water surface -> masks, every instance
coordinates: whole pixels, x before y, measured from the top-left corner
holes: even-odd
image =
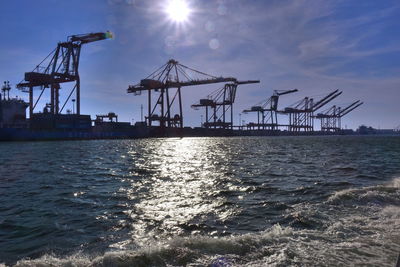
[[[394,266],[400,249],[400,137],[334,137],[274,137],[202,138],[45,142],[0,143],[0,262],[8,265],[73,264],[79,266],[126,265],[252,266],[269,265],[276,266],[299,265],[367,265]]]

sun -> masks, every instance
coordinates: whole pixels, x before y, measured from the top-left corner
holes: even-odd
[[[171,21],[178,23],[182,23],[187,21],[190,15],[191,11],[186,1],[184,0],[169,0],[167,3],[165,11]]]

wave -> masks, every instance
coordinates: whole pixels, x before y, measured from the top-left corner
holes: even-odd
[[[63,258],[59,258],[53,255],[46,255],[36,259],[26,259],[18,261],[14,266],[22,267],[23,266],[163,266],[172,265],[185,266],[191,264],[196,264],[216,266],[229,266],[233,263],[237,264],[244,263],[249,261],[248,257],[254,253],[254,249],[272,245],[277,242],[282,243],[288,240],[292,233],[291,227],[284,228],[277,224],[267,231],[255,234],[246,234],[237,236],[221,238],[214,238],[201,236],[184,238],[176,238],[168,242],[161,244],[157,244],[138,250],[128,250],[108,252],[103,255],[95,257],[90,257],[79,253],[74,255]]]
[[[209,236],[199,235],[194,235],[187,237],[175,237],[169,240],[153,241],[148,246],[137,249],[115,249],[100,255],[89,255],[82,252],[65,257],[48,254],[36,259],[24,259],[17,262],[14,266],[172,266],[275,266],[284,266],[293,265],[297,266],[340,265],[365,265],[394,266],[400,249],[400,178],[396,178],[387,184],[358,188],[342,190],[335,193],[324,202],[315,204],[301,203],[288,210],[288,214],[281,223],[276,224],[264,231],[252,233],[213,238]],[[126,242],[134,243],[133,239]]]
[[[395,178],[390,182],[386,184],[365,187],[352,189],[347,189],[335,192],[333,195],[328,198],[327,202],[331,204],[339,204],[344,205],[349,204],[353,205],[357,204],[362,205],[386,205],[390,204],[395,205],[400,205],[400,178]]]
[[[196,236],[184,238],[175,238],[167,242],[155,244],[136,250],[127,250],[107,252],[103,255],[90,257],[82,254],[76,254],[68,257],[60,258],[53,255],[46,255],[40,258],[31,260],[21,260],[14,266],[153,266],[278,266],[297,265],[301,266],[332,265],[362,265],[368,263],[373,265],[388,266],[394,266],[400,246],[399,241],[399,229],[389,230],[394,219],[398,220],[398,208],[389,207],[381,212],[386,215],[385,219],[373,224],[369,218],[350,216],[333,223],[325,231],[303,229],[298,231],[290,227],[284,227],[277,224],[266,231],[229,237],[215,238],[200,236]],[[359,227],[360,221],[364,221],[364,225]],[[389,239],[387,232],[393,233]]]

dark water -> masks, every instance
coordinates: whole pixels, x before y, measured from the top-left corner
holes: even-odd
[[[365,265],[394,266],[400,249],[400,137],[255,137],[251,138],[200,138],[91,141],[0,143],[0,263],[21,266],[41,265],[88,266],[164,266],[168,265],[209,266],[278,266]]]

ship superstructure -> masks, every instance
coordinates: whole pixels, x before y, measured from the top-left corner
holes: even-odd
[[[30,105],[21,99],[15,98],[10,98],[9,94],[11,89],[11,87],[8,81],[5,81],[1,89],[2,93],[0,95],[0,128],[28,128],[28,122],[26,116],[26,108]]]

